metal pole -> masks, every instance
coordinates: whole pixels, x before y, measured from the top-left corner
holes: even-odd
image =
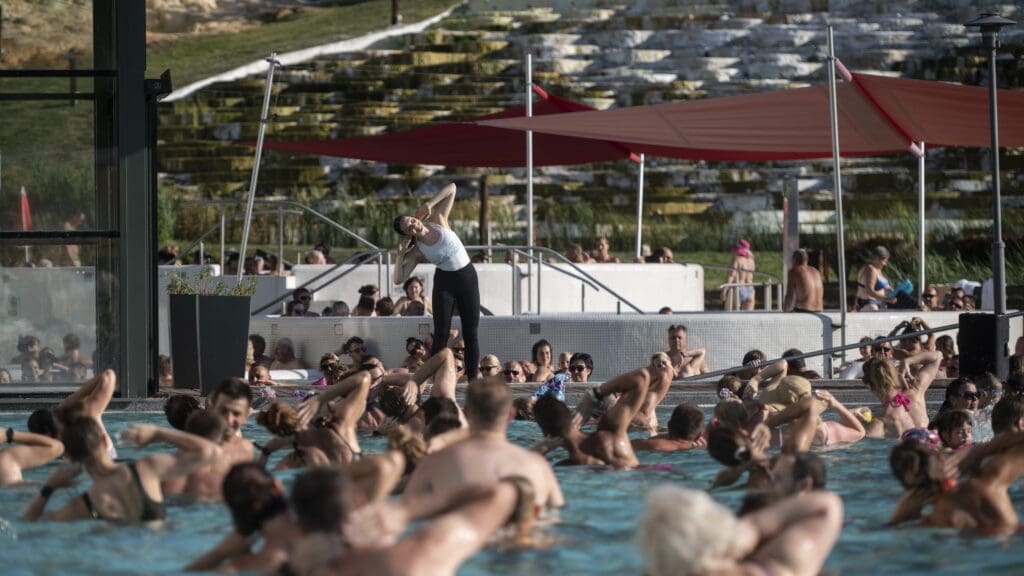
[[[984,34],[985,45],[989,50],[989,92],[991,147],[992,182],[993,194],[993,289],[994,311],[995,315],[1001,315],[1006,313],[1005,264],[1004,258],[1005,246],[1002,236],[1001,211],[1001,191],[999,153],[998,113],[997,96],[997,70],[998,32]]]
[[[200,265],[204,265],[205,263],[204,243],[201,241],[199,244],[199,261]]]
[[[225,275],[226,257],[226,249],[225,245],[226,233],[226,224],[225,209],[223,205],[220,208],[220,261],[221,275]]]
[[[278,275],[283,275],[284,245],[284,215],[283,208],[279,206],[278,209],[278,259],[277,257],[278,264],[277,271]]]
[[[637,212],[636,219],[637,223],[635,249],[635,256],[638,261],[641,257],[642,253],[642,220],[643,208],[644,184],[645,154],[641,153],[639,156],[638,184],[637,201]]]
[[[918,221],[918,253],[919,259],[918,290],[919,302],[923,302],[923,295],[925,288],[926,277],[925,268],[925,244],[926,238],[925,215],[925,153],[926,151],[925,144],[922,140],[918,145],[921,150],[921,154],[918,159],[918,175],[919,179],[918,186],[918,206],[919,210]]]
[[[527,245],[530,249],[529,253],[530,257],[527,262],[528,270],[528,292],[529,306],[532,310],[533,259],[534,233],[534,209],[533,186],[533,131],[527,131],[526,138],[527,199],[528,220],[527,225]],[[527,53],[526,58],[526,117],[532,117],[533,84],[532,79],[532,54]]]
[[[263,144],[268,117],[273,78],[276,67],[279,63],[276,59],[276,53],[272,53],[267,60],[269,64],[266,80],[263,104],[260,119],[254,164],[251,176],[249,192],[240,251],[238,260],[236,280],[240,283],[244,270],[243,265],[247,248],[253,208],[257,186],[258,176],[262,153]]]
[[[843,216],[842,203],[842,189],[840,159],[836,86],[836,61],[833,36],[833,28],[830,24],[827,29],[828,49],[828,90],[833,160],[834,184],[837,236],[837,251],[841,325],[840,329],[841,347],[846,345],[847,306],[846,275]],[[843,363],[846,359],[845,347],[841,352]]]

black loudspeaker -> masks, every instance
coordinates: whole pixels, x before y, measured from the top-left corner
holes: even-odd
[[[958,348],[959,352],[959,369],[961,374],[967,376],[977,376],[989,372],[1004,380],[1008,375],[1009,341],[1009,319],[1005,316],[983,313],[964,313],[959,316]]]

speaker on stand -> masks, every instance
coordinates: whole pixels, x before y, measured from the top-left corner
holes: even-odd
[[[1003,380],[1008,376],[1008,360],[1010,353],[1009,330],[1009,319],[1004,315],[999,316],[987,313],[964,313],[959,316],[959,329],[957,340],[959,355],[959,369],[961,374],[967,376],[980,376],[988,371]]]

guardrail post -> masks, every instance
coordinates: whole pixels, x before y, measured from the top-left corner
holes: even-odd
[[[582,283],[581,284],[581,313],[586,311],[585,310],[586,288],[586,284]]]
[[[226,254],[225,250],[226,224],[225,209],[223,205],[221,205],[220,210],[220,259],[221,275],[224,275],[226,271]]]
[[[282,206],[278,206],[278,259],[278,269],[277,271],[278,275],[283,275],[284,247],[284,214]]]

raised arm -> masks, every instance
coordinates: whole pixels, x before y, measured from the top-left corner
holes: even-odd
[[[768,388],[778,384],[787,374],[788,368],[788,364],[785,359],[781,359],[760,369],[748,382],[748,388],[754,395],[763,388]]]
[[[177,454],[158,454],[146,457],[139,461],[160,480],[188,474],[210,463],[221,456],[221,450],[219,446],[208,440],[199,436],[172,429],[142,424],[134,424],[125,428],[121,434],[122,440],[143,447],[155,442],[165,442],[178,448]]]
[[[448,217],[453,206],[456,194],[456,187],[454,183],[450,183],[443,188],[438,194],[424,205],[428,212],[428,220],[435,223],[448,227]]]
[[[923,351],[904,359],[905,366],[909,368],[918,368],[915,379],[914,388],[919,394],[923,395],[933,382],[937,374],[942,358],[941,352],[935,351]]]
[[[392,276],[392,281],[394,285],[401,285],[412,275],[417,265],[422,262],[426,261],[419,249],[409,238],[403,237],[397,250],[396,259]]]
[[[58,404],[63,406],[78,402],[82,402],[85,406],[87,414],[92,417],[98,418],[102,415],[109,404],[116,389],[116,376],[113,370],[106,369],[84,384],[77,390]]]
[[[603,383],[597,390],[600,397],[604,398],[611,394],[620,394],[619,400],[612,406],[608,410],[598,424],[598,429],[613,431],[620,434],[626,433],[632,420],[640,410],[647,396],[649,385],[649,374],[644,374],[636,371],[625,374]]]
[[[741,530],[740,538],[753,536],[756,549],[750,557],[749,564],[756,566],[759,572],[802,574],[815,574],[819,573],[840,534],[843,517],[843,507],[841,499],[833,493],[822,490],[792,496],[745,517],[740,521],[752,531]]]
[[[213,571],[230,559],[244,553],[251,552],[252,542],[251,538],[244,536],[236,531],[232,531],[212,549],[201,556],[184,568],[185,572]]]
[[[794,454],[810,449],[815,435],[820,415],[826,404],[813,396],[806,396],[783,410],[769,416],[766,423],[769,427],[774,428],[787,423],[792,423],[791,429],[783,441],[782,452],[788,454]]]
[[[366,409],[367,400],[372,380],[369,372],[363,371],[343,380],[337,386],[346,385],[340,394],[344,397],[341,401],[337,402],[332,411],[334,421],[350,427],[354,430],[360,417]]]
[[[363,402],[359,409],[365,410],[366,397],[368,393],[371,382],[370,374],[364,369],[348,376],[336,384],[332,385],[318,395],[308,397],[301,405],[298,410],[300,427],[305,428],[319,412],[321,406],[326,405],[335,398],[346,396],[358,389],[365,388],[365,391],[361,393]],[[350,409],[355,410],[354,406]]]
[[[25,432],[14,431],[10,435],[11,441],[17,445],[0,452],[0,459],[13,463],[23,470],[35,468],[43,465],[60,456],[63,452],[64,448],[61,442],[48,436]]]

